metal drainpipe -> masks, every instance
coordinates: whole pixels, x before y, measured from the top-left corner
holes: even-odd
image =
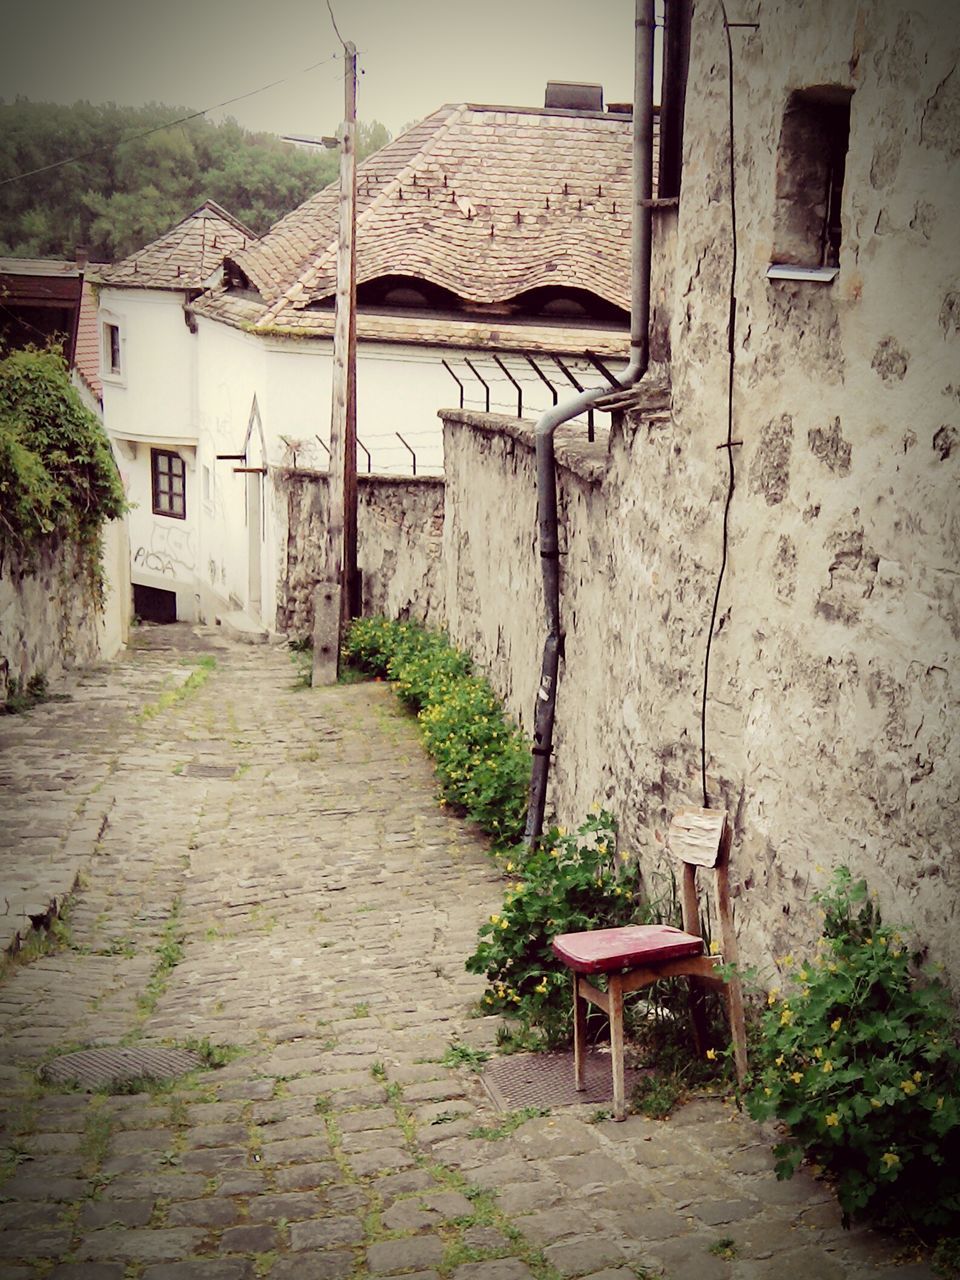
[[[534,722],[532,771],[524,842],[532,843],[542,832],[555,714],[559,665],[563,644],[560,614],[560,586],[557,496],[554,438],[557,427],[579,415],[611,390],[608,385],[587,390],[543,413],[535,428],[540,549],[547,627]],[[648,365],[651,243],[654,0],[636,0],[635,29],[635,75],[633,117],[633,209],[631,249],[631,303],[630,362],[618,381],[625,389],[640,380]]]

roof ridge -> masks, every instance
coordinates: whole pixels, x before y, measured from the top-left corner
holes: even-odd
[[[183,222],[199,216],[208,210],[216,216],[230,224],[236,230],[250,239],[256,241],[259,237],[252,230],[217,202],[209,197],[189,215]]]

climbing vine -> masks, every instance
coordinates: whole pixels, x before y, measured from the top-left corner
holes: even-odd
[[[93,581],[100,582],[100,534],[104,521],[120,516],[126,508],[121,482],[106,435],[96,416],[84,405],[72,383],[64,359],[55,351],[24,350],[11,352],[0,359],[0,554],[13,550],[28,566],[48,539],[59,538],[75,541],[83,552]]]

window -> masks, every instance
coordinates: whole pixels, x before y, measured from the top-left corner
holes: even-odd
[[[186,514],[185,507],[185,463],[181,456],[177,453],[152,448],[151,454],[152,488],[152,507],[154,514],[184,519]]]
[[[115,375],[120,375],[122,371],[121,366],[121,343],[119,326],[109,322],[104,325],[104,348],[105,368],[108,373]]]
[[[841,239],[841,204],[850,122],[851,91],[837,86],[820,86],[791,93],[784,114],[777,157],[773,263],[778,266],[800,268],[799,275],[808,269],[816,278],[833,279],[838,268]]]

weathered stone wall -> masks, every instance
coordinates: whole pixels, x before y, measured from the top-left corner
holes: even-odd
[[[415,618],[432,626],[443,626],[442,586],[440,568],[444,503],[444,482],[442,477],[358,476],[358,564],[362,573],[363,614],[384,614],[391,617]],[[281,562],[278,573],[277,630],[293,637],[309,637],[313,630],[313,589],[323,578],[322,559],[326,526],[328,484],[326,472],[271,468],[276,510],[286,518],[280,533]]]
[[[848,0],[764,3],[760,31],[733,30],[739,247],[734,383],[735,490],[730,513],[729,557],[713,645],[707,703],[708,796],[736,815],[737,916],[745,958],[770,970],[775,957],[810,943],[819,927],[810,894],[840,862],[869,878],[888,917],[908,922],[932,954],[960,973],[960,864],[955,853],[960,810],[958,641],[960,637],[960,247],[955,232],[960,150],[959,18],[932,1],[866,8]],[[648,871],[658,864],[667,815],[681,803],[700,803],[700,709],[707,630],[720,561],[726,488],[727,338],[731,252],[725,46],[718,6],[696,6],[672,314],[672,416],[635,414],[611,436],[602,480],[578,463],[560,467],[565,661],[561,675],[552,802],[562,821],[575,822],[594,799],[609,803]],[[453,415],[446,428],[448,617],[453,634],[472,648],[529,726],[543,633],[531,450],[518,429]],[[774,238],[777,154],[783,111],[791,91],[824,84],[852,91],[839,278],[830,284],[767,279]]]
[[[100,656],[95,596],[86,573],[86,569],[73,543],[52,539],[37,554],[33,561],[22,560],[7,549],[0,560],[0,700],[6,699],[8,682],[16,680],[22,686],[33,676],[42,675],[53,682],[67,670],[96,662]]]

